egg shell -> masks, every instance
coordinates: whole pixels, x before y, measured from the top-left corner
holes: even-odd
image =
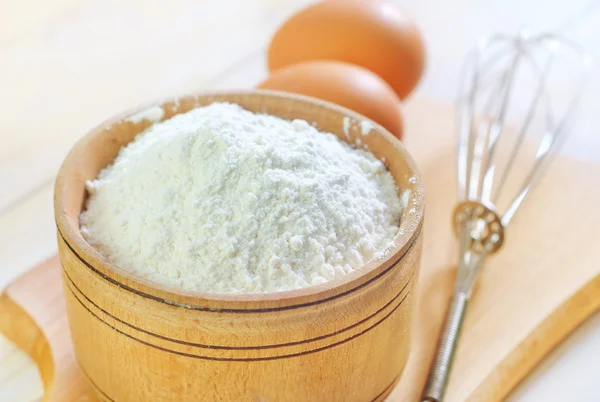
[[[346,62],[364,67],[381,76],[396,92],[401,99],[406,98],[416,86],[424,70],[425,64],[425,51],[422,38],[416,26],[391,0],[327,0],[307,7],[291,17],[279,28],[272,39],[268,51],[268,68],[272,71],[304,61],[317,60],[334,60]]]
[[[367,69],[351,64],[333,61],[311,61],[292,65],[276,71],[264,81],[258,85],[259,88],[277,90],[305,95],[332,102],[355,111],[382,125],[399,138],[403,135],[403,120],[400,108],[400,100],[390,86],[378,76]]]

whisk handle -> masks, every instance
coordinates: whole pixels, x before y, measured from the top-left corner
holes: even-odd
[[[457,292],[454,296],[448,312],[444,328],[439,341],[434,361],[429,373],[427,381],[422,397],[422,402],[442,402],[447,386],[454,355],[460,334],[464,318],[468,303],[469,295],[462,292]]]

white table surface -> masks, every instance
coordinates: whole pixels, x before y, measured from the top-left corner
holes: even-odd
[[[53,0],[0,0],[0,288],[56,250],[52,205],[52,182],[58,165],[73,142],[89,128],[117,112],[154,98],[211,88],[249,88],[265,76],[264,50],[270,34],[289,14],[310,0],[179,0],[166,2],[147,0]],[[398,0],[415,19],[426,37],[429,56],[427,71],[422,83],[409,103],[425,99],[451,103],[454,97],[459,66],[464,56],[476,39],[491,32],[513,32],[526,27],[536,30],[559,29],[588,48],[600,64],[600,1],[554,1]],[[510,397],[510,401],[600,401],[600,315],[590,320],[555,351]],[[29,402],[42,399],[42,385],[36,368],[28,357],[0,335],[0,401]],[[600,161],[600,68],[594,67],[585,97],[575,139],[566,144],[564,152],[585,160]],[[419,122],[407,114],[411,134],[418,133]]]

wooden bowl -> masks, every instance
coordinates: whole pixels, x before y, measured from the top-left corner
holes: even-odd
[[[220,100],[235,103],[251,111],[268,113],[288,119],[301,118],[347,141],[360,140],[385,162],[401,191],[410,190],[395,248],[382,260],[372,262],[343,278],[304,289],[266,294],[233,295],[190,292],[157,284],[129,273],[110,263],[84,240],[79,229],[79,216],[86,198],[85,182],[96,177],[99,171],[112,161],[121,147],[150,125],[149,121],[127,120],[129,113],[100,125],[76,144],[62,165],[55,186],[55,210],[60,258],[63,266],[64,289],[71,332],[78,361],[101,401],[365,401],[382,400],[398,381],[409,355],[409,335],[413,298],[412,291],[418,272],[422,241],[423,195],[420,178],[412,159],[399,141],[376,123],[368,135],[362,135],[359,123],[365,118],[346,109],[309,98],[268,91],[253,91],[185,97],[161,103],[165,118]]]

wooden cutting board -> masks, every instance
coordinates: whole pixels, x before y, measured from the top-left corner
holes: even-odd
[[[478,283],[468,312],[447,395],[448,402],[476,401],[484,402],[501,400],[560,342],[591,315],[600,309],[600,250],[595,236],[600,218],[600,189],[597,185],[600,167],[559,156],[545,179],[509,228],[504,248],[490,259]],[[452,109],[445,105],[428,104],[426,109],[410,111],[410,121],[419,121],[418,131],[409,129],[407,145],[417,160],[424,177],[427,195],[423,265],[417,287],[417,304],[412,332],[413,346],[410,359],[400,382],[388,397],[389,401],[413,402],[418,400],[433,353],[453,286],[456,244],[451,232],[450,218],[455,199],[454,148],[452,134]],[[39,367],[46,393],[45,402],[94,401],[90,388],[78,368],[71,345],[62,291],[61,270],[57,257],[53,257],[39,265],[7,287],[0,298],[0,330],[33,358]]]

